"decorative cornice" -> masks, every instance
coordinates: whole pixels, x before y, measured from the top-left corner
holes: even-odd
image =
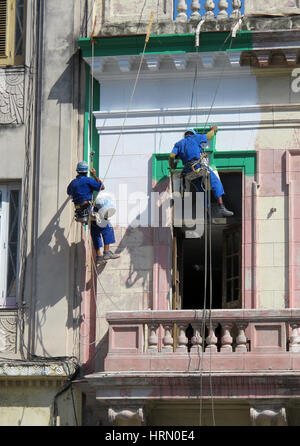
[[[4,379],[26,379],[63,378],[68,378],[75,374],[78,366],[77,362],[73,358],[62,360],[53,360],[49,359],[50,360],[40,361],[11,360],[10,361],[2,360],[0,363],[0,381]]]
[[[159,67],[166,58],[171,56],[173,64],[173,71],[189,72],[198,62],[204,70],[216,68],[218,64],[218,54],[226,52],[228,59],[228,63],[231,68],[248,66],[262,68],[294,67],[299,64],[300,30],[262,31],[253,32],[247,31],[238,32],[236,38],[229,39],[231,33],[218,31],[201,33],[199,49],[195,48],[195,34],[151,35],[145,55],[146,64],[141,74],[143,75],[149,72],[162,72]],[[96,38],[93,49],[90,39],[79,39],[78,43],[84,59],[90,65],[94,64],[96,76],[103,78],[107,75],[115,75],[116,71],[110,69],[106,72],[104,68],[105,64],[122,59],[123,63],[127,59],[125,73],[136,71],[136,65],[131,63],[140,59],[143,52],[145,35],[128,35],[122,36]],[[95,68],[98,63],[99,69]],[[94,58],[92,63],[92,54]]]

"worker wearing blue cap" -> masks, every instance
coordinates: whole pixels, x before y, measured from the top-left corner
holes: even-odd
[[[178,158],[182,161],[184,168],[183,173],[186,174],[192,170],[192,165],[199,161],[203,152],[203,144],[206,144],[214,135],[218,127],[213,126],[207,134],[197,134],[194,129],[189,129],[185,131],[184,138],[176,143],[169,157],[169,164],[172,169],[176,168],[177,163],[174,159]],[[233,216],[233,212],[226,209],[223,202],[222,195],[224,195],[224,189],[222,183],[210,168],[209,169],[211,188],[218,203],[218,216],[225,217]],[[198,191],[203,191],[201,178],[197,178],[191,181]],[[200,168],[200,163],[194,166],[194,170]]]
[[[97,177],[95,169],[91,169],[90,172],[93,178],[87,176],[89,168],[88,167],[88,162],[82,161],[77,164],[76,170],[78,175],[76,177],[68,186],[67,190],[67,194],[72,197],[75,207],[75,216],[77,221],[84,223],[88,223],[88,218],[91,208],[91,202],[94,191],[98,192],[104,189],[104,186],[100,179]],[[107,260],[119,258],[120,256],[110,251],[110,244],[115,242],[114,230],[109,221],[105,221],[103,225],[99,227],[94,220],[91,220],[91,235],[96,253],[96,265],[106,264]],[[102,257],[101,252],[102,242],[101,238],[103,238],[104,246],[104,252]]]

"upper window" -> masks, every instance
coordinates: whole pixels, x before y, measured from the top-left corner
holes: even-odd
[[[20,65],[24,64],[25,46],[25,10],[26,0],[0,0],[0,65],[5,66]]]
[[[17,184],[0,185],[0,307],[10,307],[16,305],[17,293],[18,265],[19,241],[20,206],[20,186]]]

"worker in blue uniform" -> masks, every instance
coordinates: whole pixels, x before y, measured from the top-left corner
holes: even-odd
[[[95,169],[91,169],[90,172],[93,178],[87,176],[88,172],[88,163],[84,161],[77,163],[77,177],[71,181],[67,189],[67,194],[72,197],[75,207],[75,215],[78,221],[85,223],[87,223],[89,213],[91,209],[91,201],[93,196],[93,192],[103,190],[104,186],[100,179],[97,177]],[[107,219],[100,228],[92,218],[91,223],[91,235],[96,253],[96,264],[99,265],[104,264],[110,259],[114,259],[121,257],[110,250],[110,244],[115,243],[114,229]],[[101,248],[104,242],[104,246],[103,257],[101,254]]]
[[[192,167],[193,165],[195,170],[201,167],[200,161],[201,157],[204,153],[203,148],[203,144],[206,144],[214,135],[217,129],[214,125],[207,134],[197,134],[194,129],[189,129],[185,131],[184,138],[176,143],[169,157],[169,164],[172,169],[176,168],[178,162],[174,160],[179,158],[184,165],[183,174],[186,174],[192,171]],[[234,215],[232,211],[227,210],[224,205],[222,197],[224,194],[224,189],[221,181],[208,166],[211,188],[218,203],[218,217],[229,217]],[[203,191],[202,182],[203,182],[202,178],[198,177],[190,182],[195,186],[197,191]],[[195,165],[198,160],[200,162]]]

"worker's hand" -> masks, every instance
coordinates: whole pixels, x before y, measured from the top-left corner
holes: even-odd
[[[90,171],[91,174],[94,178],[96,175],[96,170],[93,168],[91,168]]]
[[[176,159],[176,161],[172,159],[171,158],[169,165],[170,163],[170,168],[172,169],[176,169],[177,167],[178,162]]]
[[[217,126],[213,126],[212,128],[211,126],[211,131],[215,131],[219,128]]]

